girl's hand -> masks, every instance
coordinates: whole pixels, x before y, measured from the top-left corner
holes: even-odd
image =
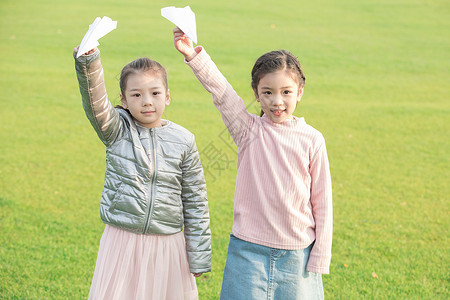
[[[89,55],[93,53],[98,49],[96,48],[94,48],[85,53],[82,54],[84,55]],[[78,46],[74,48],[74,52],[77,53],[78,53],[79,45]]]
[[[186,60],[188,61],[192,59],[196,54],[195,50],[194,50],[192,41],[186,36],[182,30],[177,27],[173,30],[174,38],[174,45],[177,50],[182,54],[183,54]]]
[[[194,277],[199,277],[204,273],[193,273]]]

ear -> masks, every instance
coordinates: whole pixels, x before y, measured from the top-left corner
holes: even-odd
[[[297,103],[299,103],[303,95],[304,89],[304,87],[300,87],[298,93],[297,99]]]
[[[128,107],[127,102],[125,98],[122,94],[120,94],[121,102],[122,107],[126,109]]]
[[[167,106],[169,105],[171,100],[170,96],[170,92],[171,91],[167,90],[165,102],[166,107]]]
[[[260,102],[258,94],[257,89],[253,89],[255,97],[258,103],[259,102]]]

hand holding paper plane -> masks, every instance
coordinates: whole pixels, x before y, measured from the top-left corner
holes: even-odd
[[[89,28],[82,40],[76,57],[78,57],[99,45],[98,40],[113,30],[117,28],[117,21],[113,21],[108,17],[104,16],[103,18],[97,17],[91,25],[89,25]]]
[[[171,7],[166,7],[161,9],[161,15],[173,23],[179,28],[197,45],[197,39],[196,26],[195,15],[193,11],[187,6],[183,8],[177,8],[173,6],[169,6]]]

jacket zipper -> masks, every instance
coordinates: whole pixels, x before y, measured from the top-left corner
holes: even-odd
[[[143,230],[143,235],[147,232],[151,217],[149,217],[153,214],[154,202],[154,196],[156,193],[155,189],[156,187],[157,164],[156,159],[156,141],[155,136],[154,129],[149,129],[150,131],[152,145],[153,167],[153,173],[151,179],[151,188],[150,193],[149,202],[145,224]]]

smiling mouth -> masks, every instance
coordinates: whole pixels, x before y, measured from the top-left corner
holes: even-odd
[[[277,116],[279,116],[286,110],[281,110],[277,109],[279,110],[272,110],[272,113]]]
[[[151,114],[156,112],[154,111],[144,111],[141,113],[146,114]]]

